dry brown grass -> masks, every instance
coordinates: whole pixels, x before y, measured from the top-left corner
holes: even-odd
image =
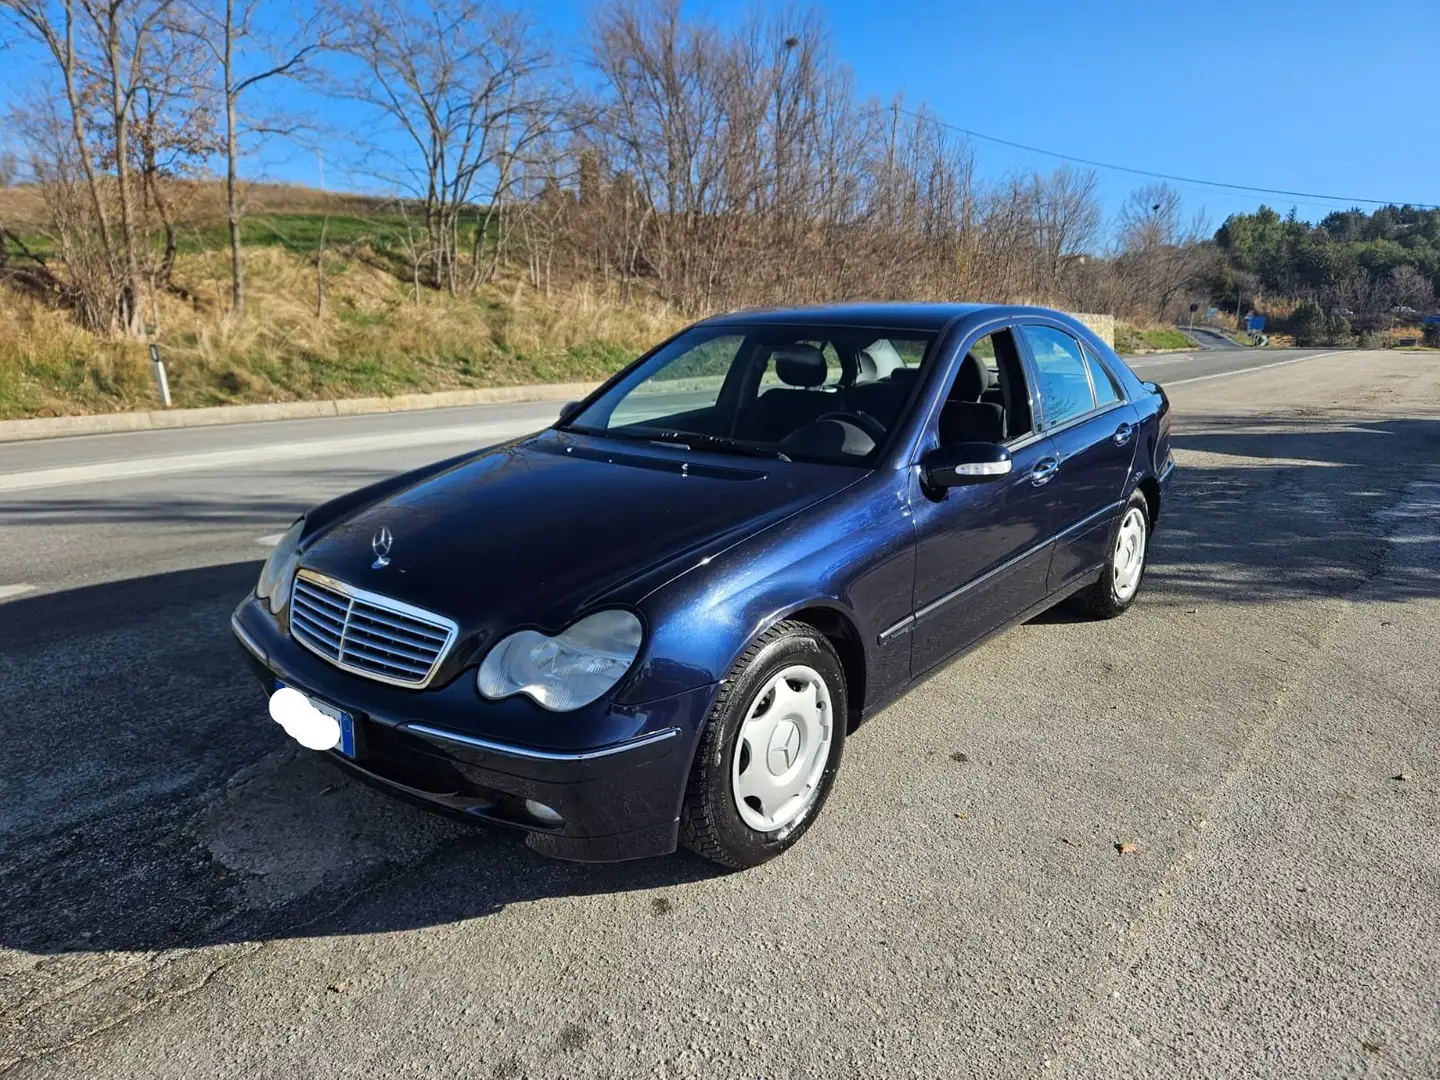
[[[46,219],[45,205],[38,188],[31,186],[0,187],[0,223],[16,231],[30,231],[39,227]]]
[[[326,308],[316,317],[314,264],[276,247],[247,251],[248,315],[236,325],[223,318],[227,257],[219,251],[181,257],[174,277],[196,300],[160,297],[159,339],[176,405],[188,406],[357,396],[602,378],[683,324],[685,320],[651,298],[627,307],[591,285],[548,296],[514,281],[484,288],[475,297],[452,297],[423,290],[418,303],[395,277],[357,257],[328,259]],[[76,328],[67,316],[11,292],[0,292],[0,418],[119,410],[157,405],[143,343],[99,339]]]

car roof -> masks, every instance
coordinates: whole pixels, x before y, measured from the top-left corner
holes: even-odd
[[[702,325],[827,325],[877,327],[939,332],[956,320],[974,316],[995,317],[1041,314],[1066,318],[1061,312],[1038,307],[969,303],[861,302],[789,307],[747,309],[718,315],[703,321]]]

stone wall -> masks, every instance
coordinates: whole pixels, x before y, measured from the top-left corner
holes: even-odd
[[[1115,316],[1107,314],[1069,312],[1068,314],[1089,328],[1109,346],[1114,347]]]

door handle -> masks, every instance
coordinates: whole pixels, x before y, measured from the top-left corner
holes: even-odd
[[[1130,440],[1135,430],[1135,425],[1128,423],[1122,423],[1116,430],[1112,438],[1115,445],[1120,446],[1126,445]]]
[[[1031,473],[1031,483],[1035,486],[1041,486],[1049,482],[1058,471],[1060,466],[1059,459],[1052,457],[1046,457],[1036,464]]]

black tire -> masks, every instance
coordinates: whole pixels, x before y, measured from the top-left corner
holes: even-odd
[[[680,838],[686,848],[707,859],[735,870],[755,866],[779,855],[799,840],[820,813],[831,789],[841,761],[848,716],[848,696],[842,666],[830,642],[812,626],[787,620],[774,626],[753,641],[737,661],[720,689],[701,735],[682,808]],[[739,815],[732,785],[732,761],[739,732],[756,695],[779,670],[797,663],[810,667],[823,678],[830,693],[832,711],[830,751],[814,796],[800,818],[769,834],[752,828]]]
[[[1151,519],[1147,499],[1138,489],[1132,494],[1125,507],[1117,516],[1109,537],[1106,561],[1101,573],[1094,583],[1073,597],[1073,605],[1086,614],[1098,619],[1116,618],[1130,608],[1143,586],[1148,564]],[[1143,516],[1145,524],[1144,546],[1139,579],[1129,596],[1121,596],[1116,589],[1115,564],[1117,553],[1117,542],[1121,525],[1132,509],[1138,509]]]

